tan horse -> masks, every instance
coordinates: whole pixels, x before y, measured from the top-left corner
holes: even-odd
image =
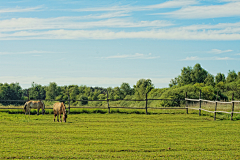
[[[37,115],[39,115],[39,110],[42,109],[42,113],[44,116],[45,110],[44,111],[45,107],[45,106],[43,102],[41,101],[29,101],[25,103],[24,106],[24,110],[25,114],[29,113],[30,116],[30,112],[31,108],[36,109],[37,109]]]
[[[60,121],[62,122],[61,118],[61,114],[63,114],[63,121],[66,122],[67,114],[66,115],[66,110],[65,106],[63,102],[58,102],[54,104],[53,107],[54,117],[54,121],[55,123],[55,118],[57,115],[57,120],[59,123],[59,115],[60,117]]]

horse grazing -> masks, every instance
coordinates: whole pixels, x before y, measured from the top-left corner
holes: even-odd
[[[45,112],[45,106],[43,102],[41,101],[29,101],[25,103],[24,106],[24,111],[26,115],[28,111],[29,115],[30,115],[30,112],[31,108],[37,109],[37,115],[39,115],[39,111],[41,107],[42,111],[43,116]]]
[[[63,102],[58,102],[54,104],[53,107],[54,117],[54,121],[55,123],[55,118],[57,115],[57,120],[59,123],[59,115],[60,117],[60,121],[62,122],[61,118],[61,114],[63,114],[63,121],[66,122],[67,114],[66,115],[66,110],[65,106]]]

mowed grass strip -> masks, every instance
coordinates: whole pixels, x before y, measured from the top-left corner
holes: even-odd
[[[53,114],[43,115],[38,115],[10,114],[0,112],[0,159],[70,159],[150,159],[162,159],[160,158],[172,159],[239,159],[240,155],[240,121],[231,121],[227,120],[219,121],[213,121],[213,117],[199,116],[195,114],[158,114],[154,115],[134,114],[72,114],[68,115],[67,123],[63,123],[53,122]]]

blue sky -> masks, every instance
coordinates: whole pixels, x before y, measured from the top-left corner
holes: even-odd
[[[105,87],[113,87],[120,86],[124,81],[133,86],[140,78],[147,78],[151,79],[156,88],[168,87],[170,80],[180,74],[182,68],[189,66],[193,67],[196,63],[200,63],[202,67],[215,76],[219,72],[223,73],[227,76],[228,70],[240,71],[240,0],[213,0],[209,1],[187,0],[178,0],[164,1],[150,0],[146,1],[126,0],[119,1],[115,0],[102,1],[94,0],[43,0],[39,1],[31,0],[0,0],[0,83],[7,83],[18,82],[24,88],[30,87],[32,82],[43,85],[47,85],[51,82],[55,82],[59,85],[70,85],[70,84]]]

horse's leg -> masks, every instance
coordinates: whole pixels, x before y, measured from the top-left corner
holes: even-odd
[[[56,114],[54,112],[54,123],[55,121]]]
[[[59,123],[59,113],[57,113],[57,120]]]
[[[37,115],[39,115],[39,108],[37,108]]]
[[[60,122],[62,122],[61,116],[61,112],[60,115]]]

